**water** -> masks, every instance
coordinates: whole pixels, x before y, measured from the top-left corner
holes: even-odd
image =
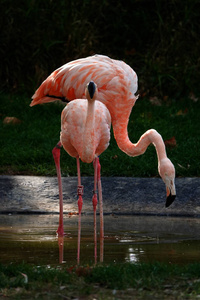
[[[196,218],[186,218],[146,216],[120,216],[106,215],[104,218],[104,229],[105,233],[104,246],[104,263],[117,262],[152,262],[157,261],[162,262],[183,264],[196,262],[200,262],[200,219]],[[75,265],[77,258],[77,230],[78,216],[71,216],[65,215],[64,220],[64,224],[66,235],[63,240],[56,237],[56,231],[58,224],[58,215],[0,215],[0,263],[19,262],[33,263],[38,265],[47,264],[55,265],[62,262],[68,265]],[[80,260],[81,264],[92,264],[94,260],[93,229],[93,217],[90,215],[82,215],[81,253]],[[98,244],[98,256],[99,254],[99,242]],[[99,221],[96,227],[99,228]]]

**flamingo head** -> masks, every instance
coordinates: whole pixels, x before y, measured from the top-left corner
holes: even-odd
[[[85,94],[87,99],[89,100],[93,100],[94,101],[97,97],[96,98],[97,94],[97,85],[92,81],[91,81],[87,84]]]
[[[159,173],[166,186],[166,190],[167,194],[166,202],[165,206],[168,207],[172,204],[175,199],[176,195],[175,182],[174,184],[175,178],[175,170],[174,166],[171,161],[167,158],[163,158],[165,159],[161,159],[158,168]]]

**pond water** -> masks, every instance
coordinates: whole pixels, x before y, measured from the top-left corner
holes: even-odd
[[[196,218],[171,217],[149,216],[132,216],[106,215],[104,218],[104,263],[117,262],[153,262],[157,261],[162,262],[183,264],[196,262],[200,262],[200,219]],[[64,215],[64,224],[66,235],[63,239],[59,239],[56,235],[56,231],[58,224],[58,215],[20,215],[0,215],[0,263],[19,262],[33,263],[38,265],[47,264],[53,265],[63,263],[74,266],[77,262],[77,246],[78,216]],[[81,264],[90,264],[94,263],[93,224],[93,215],[82,215],[82,222],[81,248],[80,261]],[[99,230],[99,217],[97,216],[98,222],[97,227]],[[98,241],[98,257],[99,255],[99,239]]]

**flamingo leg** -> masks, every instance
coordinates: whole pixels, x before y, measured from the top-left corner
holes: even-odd
[[[64,231],[63,218],[63,201],[62,184],[61,176],[60,161],[60,150],[62,146],[61,142],[59,141],[55,147],[53,148],[52,153],[53,155],[56,168],[58,181],[59,191],[59,224],[57,232],[58,236],[63,236],[65,235]]]
[[[59,263],[62,264],[64,260],[64,255],[63,257],[64,251],[64,237],[59,236],[58,239],[59,253]]]
[[[94,161],[94,186],[92,202],[93,202],[94,221],[94,251],[95,265],[97,261],[97,241],[96,224],[96,209],[98,200],[97,199],[97,176],[98,162],[98,158],[95,158]]]
[[[78,198],[78,209],[79,213],[78,228],[78,240],[77,257],[77,264],[81,263],[80,262],[80,246],[81,230],[81,214],[83,201],[82,197],[83,193],[83,186],[81,184],[80,166],[80,161],[78,156],[77,159],[77,166],[78,182],[78,186],[77,190]]]
[[[103,211],[103,204],[102,193],[101,176],[101,167],[100,162],[98,157],[97,159],[97,179],[98,189],[99,201],[100,219],[100,262],[103,262],[104,250],[104,228]]]

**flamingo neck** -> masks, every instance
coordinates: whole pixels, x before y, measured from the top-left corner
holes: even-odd
[[[86,100],[88,104],[87,111],[85,126],[83,137],[83,149],[81,157],[81,159],[84,163],[85,162],[89,163],[93,161],[95,154],[95,147],[94,132],[95,112],[95,101],[90,101]]]
[[[128,121],[123,123],[113,121],[113,129],[115,138],[120,149],[124,152],[130,156],[137,156],[143,154],[146,150],[148,146],[152,143],[155,147],[157,153],[158,161],[159,162],[163,159],[167,157],[166,152],[165,146],[163,140],[161,136],[156,130],[152,129],[149,130],[144,133],[140,138],[136,144],[132,143],[128,137],[127,126]]]

